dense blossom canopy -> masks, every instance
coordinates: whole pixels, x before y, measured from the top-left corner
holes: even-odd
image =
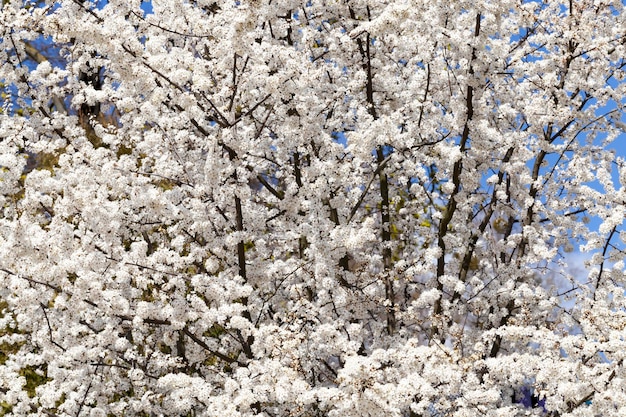
[[[611,149],[624,133],[626,30],[624,3],[610,0],[529,1],[519,0],[154,0],[148,4],[135,0],[2,0],[0,12],[0,348],[0,414],[20,416],[413,416],[626,416],[624,226],[626,194],[626,165]],[[567,265],[577,251],[589,252],[588,269],[575,271]]]

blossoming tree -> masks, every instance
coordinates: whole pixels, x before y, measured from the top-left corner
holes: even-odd
[[[623,232],[626,168],[610,149],[624,132],[626,19],[623,2],[608,0],[531,1],[211,0],[153,0],[148,14],[139,1],[3,0],[0,12],[0,80],[4,89],[0,119],[0,347],[0,403],[3,415],[28,416],[481,416],[615,416],[626,414]],[[588,271],[572,276],[567,253],[579,248],[591,254]]]

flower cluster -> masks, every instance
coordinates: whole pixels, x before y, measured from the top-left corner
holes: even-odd
[[[626,10],[620,1],[523,2],[508,0],[453,1],[284,0],[111,2],[10,0],[0,6],[0,415],[25,416],[359,416],[609,416],[626,414],[624,247],[625,162],[610,149],[624,135]],[[572,269],[580,250],[589,251],[587,273]]]

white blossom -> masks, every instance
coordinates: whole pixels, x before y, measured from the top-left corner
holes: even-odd
[[[379,416],[438,415],[473,416],[559,415],[564,416],[620,415],[626,406],[624,383],[624,159],[615,153],[624,137],[624,5],[620,2],[544,2],[266,1],[40,2],[12,0],[0,6],[0,369],[0,414],[15,415]]]

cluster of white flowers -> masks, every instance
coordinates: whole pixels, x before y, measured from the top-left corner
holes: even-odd
[[[510,0],[455,1],[285,0],[108,2],[10,0],[0,4],[0,413],[9,416],[368,416],[615,416],[626,415],[624,225],[624,162],[610,150],[612,141],[624,140],[626,12],[622,1],[521,2]],[[579,247],[592,253],[587,274],[572,276],[566,254]]]

